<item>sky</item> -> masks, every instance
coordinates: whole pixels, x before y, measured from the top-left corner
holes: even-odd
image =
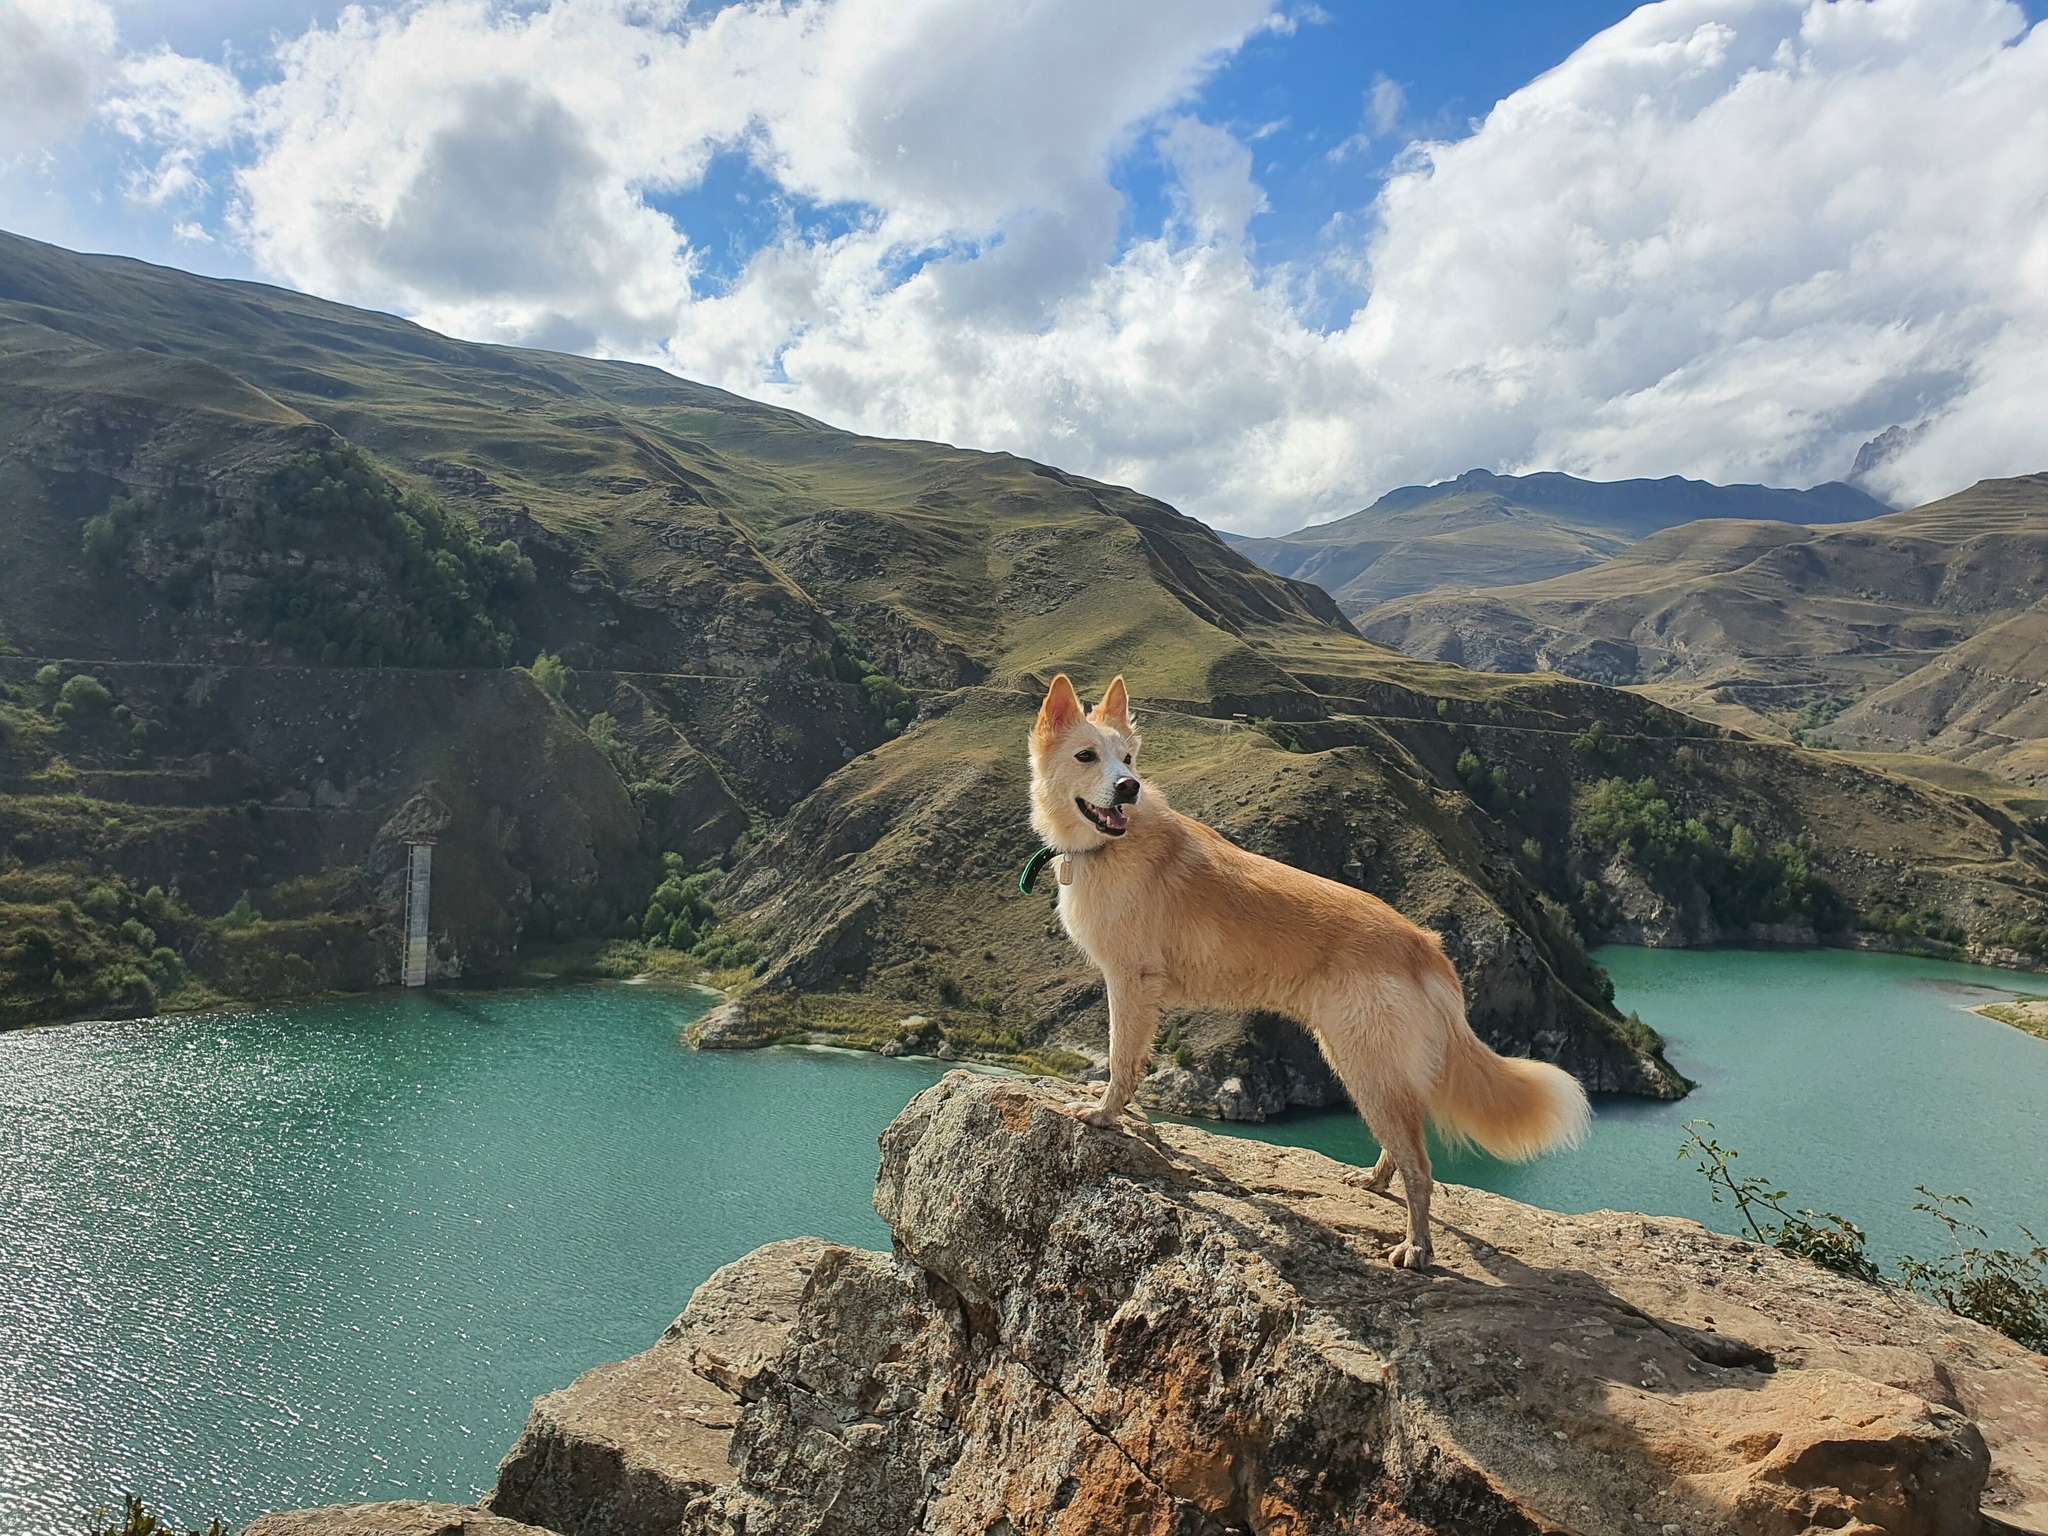
[[[2048,25],[2014,0],[1662,0],[1639,8],[1581,0],[1357,0],[545,0],[436,0],[348,7],[308,0],[0,0],[0,228],[69,246],[272,283],[404,315],[460,337],[640,360],[857,430],[1017,452],[1157,495],[1222,528],[1266,534],[1348,513],[1394,487],[1485,469],[1808,485],[1847,476],[1862,444],[1888,434],[1861,484],[1904,506],[1995,476],[2048,470]]]

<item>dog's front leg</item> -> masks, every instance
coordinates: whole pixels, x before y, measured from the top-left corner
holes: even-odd
[[[1106,977],[1110,1022],[1110,1080],[1097,1108],[1080,1116],[1086,1123],[1103,1128],[1112,1128],[1142,1081],[1157,1027],[1163,991],[1163,976],[1154,970],[1141,969],[1127,975]]]

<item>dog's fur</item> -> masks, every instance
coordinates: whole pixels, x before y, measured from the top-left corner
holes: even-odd
[[[1432,1186],[1424,1133],[1426,1119],[1452,1140],[1474,1142],[1497,1157],[1521,1160],[1584,1137],[1591,1112],[1580,1084],[1554,1065],[1494,1054],[1468,1027],[1459,978],[1433,936],[1373,896],[1239,849],[1208,826],[1173,811],[1155,787],[1140,787],[1135,772],[1139,741],[1121,676],[1087,715],[1066,675],[1054,679],[1031,735],[1032,824],[1050,848],[1068,855],[1072,882],[1058,887],[1058,911],[1067,933],[1104,973],[1110,1013],[1110,1079],[1098,1106],[1082,1117],[1094,1127],[1112,1127],[1143,1078],[1162,1006],[1265,1009],[1306,1024],[1384,1151],[1369,1181],[1381,1193],[1399,1171],[1407,1203],[1407,1237],[1388,1253],[1395,1266],[1425,1269],[1433,1256],[1428,1218]]]

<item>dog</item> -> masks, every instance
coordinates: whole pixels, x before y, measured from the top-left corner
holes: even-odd
[[[1121,675],[1089,713],[1064,673],[1053,680],[1030,735],[1031,824],[1062,863],[1057,890],[1058,915],[1068,935],[1104,975],[1110,1016],[1110,1077],[1098,1104],[1079,1115],[1090,1126],[1112,1129],[1142,1080],[1163,1006],[1281,1012],[1307,1026],[1383,1150],[1367,1186],[1384,1195],[1398,1171],[1407,1208],[1406,1237],[1387,1253],[1395,1267],[1422,1270],[1431,1265],[1431,1167],[1425,1143],[1426,1120],[1453,1142],[1473,1142],[1498,1158],[1524,1160],[1583,1139],[1590,1121],[1590,1103],[1578,1082],[1555,1065],[1497,1055],[1470,1030],[1459,977],[1434,936],[1371,895],[1240,849],[1210,827],[1173,810],[1136,772],[1140,742]]]

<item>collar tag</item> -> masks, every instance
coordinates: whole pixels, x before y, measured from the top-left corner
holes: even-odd
[[[1073,882],[1073,869],[1071,856],[1062,852],[1057,858],[1056,862],[1058,883],[1062,886],[1071,886]]]

